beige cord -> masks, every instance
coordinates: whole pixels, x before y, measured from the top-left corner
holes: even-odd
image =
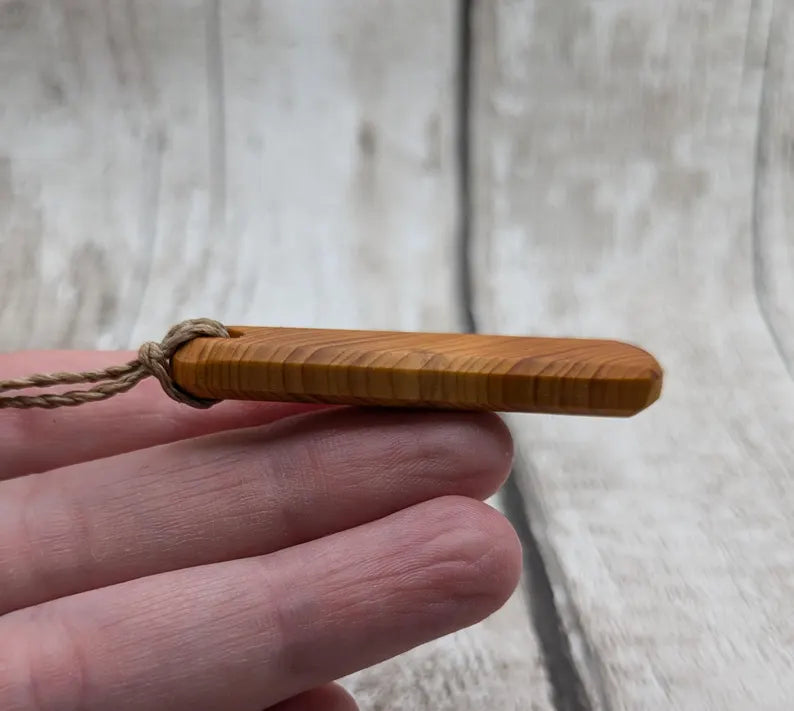
[[[94,387],[60,393],[49,393],[0,397],[0,408],[42,408],[49,409],[74,406],[104,400],[129,390],[146,378],[152,376],[159,381],[164,391],[174,400],[196,408],[208,408],[218,401],[193,397],[178,388],[171,377],[170,366],[171,357],[184,344],[196,337],[230,337],[227,330],[220,322],[203,318],[184,321],[172,327],[160,343],[146,342],[138,349],[138,357],[124,365],[111,366],[101,370],[72,373],[37,374],[13,380],[0,380],[0,393],[10,391],[70,384],[97,383]]]

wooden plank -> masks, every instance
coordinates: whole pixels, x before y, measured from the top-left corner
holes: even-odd
[[[421,3],[341,4],[274,3],[144,2],[3,3],[1,62],[5,100],[0,148],[4,194],[1,261],[5,286],[14,275],[14,292],[3,291],[0,322],[8,348],[37,344],[121,346],[153,335],[182,317],[201,313],[240,323],[447,329],[453,324],[455,199],[453,165],[453,2],[426,9]],[[13,328],[22,312],[31,326],[25,333]]]
[[[794,387],[780,353],[792,360],[791,141],[794,6],[790,3],[710,0],[666,2],[514,0],[482,4],[476,20],[474,223],[475,309],[482,332],[617,338],[639,343],[659,357],[666,372],[662,400],[647,412],[627,421],[517,416],[510,419],[519,440],[521,485],[534,535],[540,541],[576,661],[594,709],[784,710],[794,697],[794,488]]]
[[[0,348],[47,347],[124,347],[161,336],[171,323],[190,316],[210,316],[232,323],[328,327],[456,330],[459,306],[456,302],[455,90],[456,3],[447,1],[244,2],[139,0],[132,2],[0,0]],[[503,709],[548,709],[545,675],[519,593],[501,611],[483,623],[345,680],[366,708],[478,709],[493,702]]]
[[[787,364],[790,373],[794,375],[794,300],[790,297],[794,291],[794,203],[791,198],[794,193],[794,142],[791,135],[791,128],[794,117],[794,43],[791,39],[794,31],[794,12],[785,7],[785,3],[778,3],[769,33],[759,109],[753,221],[755,284],[761,310],[780,354]]]

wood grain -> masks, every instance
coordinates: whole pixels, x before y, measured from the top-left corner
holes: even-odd
[[[634,346],[614,341],[497,336],[447,333],[417,333],[316,329],[231,327],[231,339],[198,338],[179,350],[172,361],[174,379],[181,388],[199,398],[289,401],[407,407],[419,407],[610,416],[631,416],[651,405],[661,393],[662,369],[651,355]]]
[[[508,0],[482,4],[478,23],[474,246],[476,309],[481,328],[498,332],[609,337],[643,343],[666,365],[665,397],[633,421],[510,417],[519,448],[518,468],[530,524],[543,547],[557,603],[593,710],[786,711],[794,697],[794,387],[760,308],[756,286],[783,353],[791,353],[790,207],[794,202],[790,155],[793,3],[743,0],[665,2]]]
[[[217,1],[99,0],[0,0],[0,348],[125,348],[162,337],[169,325],[185,318],[208,315],[226,322],[349,328],[458,330],[461,305],[455,300],[458,208],[456,197],[455,110],[457,3],[452,0]],[[507,711],[550,711],[545,669],[519,591],[503,609],[484,622],[345,679],[364,709],[474,711],[492,705]]]
[[[418,2],[330,2],[157,0],[78,0],[74,2],[0,1],[0,105],[0,331],[5,349],[46,346],[120,348],[161,337],[172,323],[201,315],[232,323],[351,328],[447,329],[456,327],[459,307],[455,300],[455,228],[457,220],[454,170],[455,2],[443,0],[428,7]]]
[[[794,377],[794,298],[794,225],[794,139],[790,130],[794,122],[794,40],[794,14],[789,3],[777,2],[769,27],[768,45],[763,60],[763,75],[758,113],[753,215],[753,254],[755,286],[761,310],[776,346],[787,365],[790,374]]]

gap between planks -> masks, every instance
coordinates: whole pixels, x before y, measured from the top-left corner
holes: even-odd
[[[530,522],[526,514],[525,498],[518,484],[518,470],[528,464],[517,459],[501,493],[505,514],[519,536],[523,551],[523,585],[529,616],[538,640],[551,691],[551,702],[557,711],[609,711],[610,707],[594,660],[593,669],[586,670],[590,693],[599,697],[597,706],[592,704],[572,652],[571,643],[555,599],[554,589],[564,585],[564,580],[557,580],[552,577],[539,542],[544,524],[541,516]],[[458,295],[464,331],[478,333],[474,304],[475,300],[471,259],[473,214],[472,167],[472,93],[474,77],[474,43],[472,30],[475,10],[474,0],[459,0],[458,27],[457,148],[457,186],[459,213],[458,238]],[[541,505],[533,500],[528,509],[538,510]]]

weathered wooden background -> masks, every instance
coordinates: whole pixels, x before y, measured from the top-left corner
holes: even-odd
[[[627,421],[521,416],[509,418],[520,448],[516,470],[502,502],[525,538],[527,582],[504,609],[483,623],[346,680],[367,709],[446,709],[790,711],[794,697],[794,67],[794,4],[786,0],[492,0],[252,0],[237,2],[182,0],[0,0],[0,347],[123,347],[157,336],[174,321],[199,314],[249,324],[442,330],[615,337],[640,343],[658,355],[668,373],[663,400],[647,413]]]

